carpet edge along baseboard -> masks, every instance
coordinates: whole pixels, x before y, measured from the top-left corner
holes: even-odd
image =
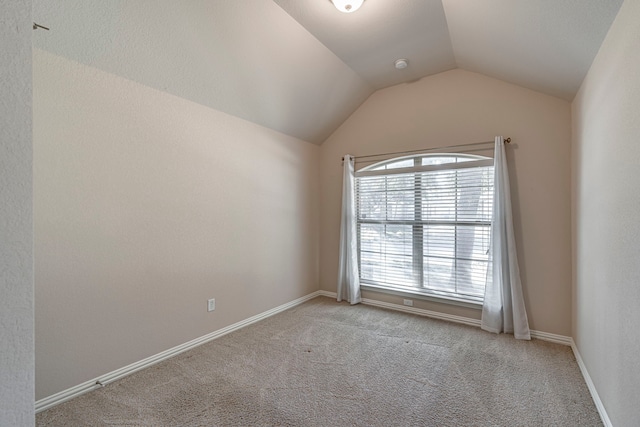
[[[309,294],[261,313],[185,343],[156,354],[144,359],[72,387],[36,401],[35,406],[35,412],[38,413],[88,392],[99,388],[124,377],[206,343],[259,321],[306,302],[321,295],[320,290]]]
[[[127,376],[184,352],[232,332],[296,306],[314,298],[321,296],[333,298],[338,297],[335,292],[319,290],[251,317],[167,350],[85,382],[36,401],[35,406],[35,412],[38,413]],[[480,327],[480,320],[396,304],[365,298],[363,304],[457,323],[473,326]],[[570,337],[538,331],[531,331],[531,337],[560,344],[572,346],[573,341]]]

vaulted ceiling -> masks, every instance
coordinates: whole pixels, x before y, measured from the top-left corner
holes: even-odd
[[[575,95],[623,0],[366,0],[357,12],[346,14],[335,9],[329,0],[34,0],[34,21],[52,29],[34,31],[34,46],[73,60],[210,107],[319,145],[375,90],[456,68],[477,72],[570,101]],[[401,58],[407,59],[410,65],[401,71],[394,68],[394,61]]]

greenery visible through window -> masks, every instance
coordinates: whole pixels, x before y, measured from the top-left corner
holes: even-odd
[[[483,299],[489,265],[488,253],[491,227],[493,183],[493,158],[458,154],[439,154],[397,158],[367,167],[356,173],[357,220],[359,267],[361,283],[396,289],[408,289],[432,295],[479,302]]]

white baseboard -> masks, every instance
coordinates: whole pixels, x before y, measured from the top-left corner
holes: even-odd
[[[452,322],[462,324],[473,326],[480,327],[480,320],[459,316],[447,314],[419,308],[391,303],[365,298],[363,298],[362,303],[366,305],[381,307],[403,312]]]
[[[319,296],[324,296],[332,298],[337,298],[337,293],[323,290],[319,290],[318,292]]]
[[[320,290],[295,300],[203,336],[101,376],[37,401],[35,407],[36,413],[40,412],[90,391],[94,390],[131,374],[210,341],[293,307],[319,296],[337,298],[337,293]],[[396,304],[364,298],[362,302],[364,304],[462,324],[479,327],[480,320]],[[593,398],[606,426],[612,426],[583,363],[571,338],[564,336],[538,331],[531,331],[531,336],[538,339],[571,346]]]
[[[398,304],[379,301],[378,300],[363,298],[362,303],[366,305],[370,305],[389,309],[423,316],[477,327],[481,327],[481,321],[477,319],[447,314],[419,308],[406,306]],[[533,330],[531,330],[531,337],[537,339],[565,345],[570,347],[572,342],[571,337]],[[320,290],[318,295],[337,298],[337,294],[334,292]]]
[[[541,340],[569,346],[571,347],[581,372],[589,390],[600,416],[605,427],[613,427],[608,415],[586,368],[574,341],[571,337],[546,332],[531,330],[531,337]],[[480,327],[480,320],[458,316],[449,315],[432,311],[369,299],[363,298],[362,303],[368,305],[376,306],[438,319],[446,320],[457,323]],[[324,291],[319,291],[320,295],[336,298],[337,294],[332,292]]]
[[[570,344],[579,367],[585,381],[598,411],[602,421],[605,427],[611,427],[613,426],[609,418],[603,403],[600,398],[596,388],[590,376],[581,356],[573,339],[570,339]]]
[[[570,346],[575,356],[578,365],[592,397],[603,423],[605,427],[613,427],[608,415],[586,368],[573,339],[573,338],[561,335],[541,331],[531,330],[531,337],[534,338],[559,344]],[[379,301],[366,298],[362,300],[362,304],[381,307],[393,310],[454,322],[479,327],[480,325],[480,320],[465,317],[455,316],[407,306]],[[319,295],[328,297],[337,298],[336,292],[323,291],[319,291]]]
[[[572,338],[567,336],[560,335],[536,330],[531,330],[530,333],[532,338],[568,346],[571,346]]]
[[[480,320],[459,316],[452,315],[414,307],[380,301],[374,299],[362,298],[362,304],[375,306],[422,316],[464,324],[473,326],[480,327]],[[337,293],[321,290],[319,294],[326,297],[337,298]]]
[[[320,295],[322,295],[322,291],[317,291],[259,314],[188,342],[172,348],[96,378],[39,400],[35,404],[35,411],[38,413],[59,404],[115,381],[140,370],[148,367],[181,353],[213,340],[234,331],[303,303]]]

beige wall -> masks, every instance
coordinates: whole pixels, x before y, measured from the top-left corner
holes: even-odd
[[[493,140],[494,135],[510,136],[514,143],[507,149],[511,175],[514,219],[525,300],[532,329],[569,336],[571,332],[570,159],[571,129],[570,104],[566,101],[463,70],[453,70],[406,84],[395,86],[374,93],[321,147],[321,215],[320,288],[334,292],[336,288],[341,188],[341,158],[343,154],[364,155]],[[448,313],[479,318],[479,311],[434,303],[416,302],[416,306]],[[375,293],[366,293],[366,297],[376,297]]]
[[[36,398],[40,399],[318,290],[318,147],[203,106],[36,49],[34,53],[34,191],[36,307]],[[216,310],[208,314],[206,299],[216,298]]]
[[[2,45],[0,52],[0,426],[29,426],[34,424],[34,385],[33,302],[34,296],[33,279],[32,178],[32,120],[31,97],[32,84],[31,71],[31,36],[32,30],[31,1],[0,2],[0,38]]]
[[[618,426],[637,426],[640,419],[637,388],[640,383],[640,312],[640,227],[638,217],[640,210],[640,24],[640,0],[626,0],[620,10],[573,104],[574,162],[573,201],[574,245],[574,337],[578,349],[613,425]]]

